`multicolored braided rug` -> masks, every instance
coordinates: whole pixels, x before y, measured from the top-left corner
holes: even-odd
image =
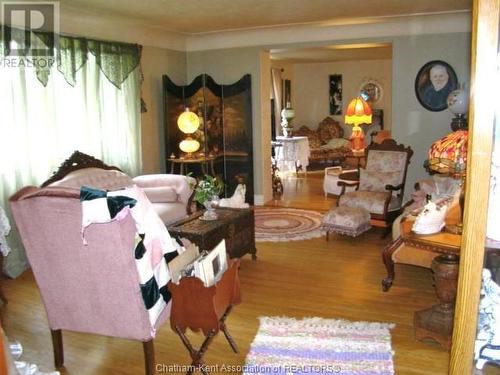
[[[321,228],[323,214],[313,211],[289,208],[263,208],[259,207],[255,209],[255,237],[257,242],[271,242],[288,241],[303,240],[320,237],[326,233]]]
[[[299,320],[293,318],[277,317],[261,317],[259,330],[251,346],[243,371],[243,375],[258,374],[331,374],[354,375],[394,375],[390,329],[395,326],[391,324],[370,322],[352,322],[341,320],[314,318],[306,318]]]

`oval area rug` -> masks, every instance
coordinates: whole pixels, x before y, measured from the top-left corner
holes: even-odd
[[[292,241],[302,240],[320,237],[326,233],[321,228],[321,222],[323,214],[313,211],[289,208],[261,208],[257,207],[255,210],[255,238],[257,242],[269,242]]]

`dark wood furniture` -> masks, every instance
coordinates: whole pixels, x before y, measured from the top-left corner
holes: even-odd
[[[382,257],[389,275],[382,282],[383,291],[388,291],[392,284],[395,276],[394,267],[394,261],[399,259],[401,263],[408,263],[432,269],[439,303],[430,308],[414,312],[414,327],[416,339],[432,338],[445,348],[450,350],[453,327],[454,306],[457,286],[461,235],[457,234],[444,232],[428,235],[419,235],[412,232],[413,221],[403,219],[401,226],[401,235],[384,249]]]
[[[238,274],[239,260],[230,260],[228,268],[219,282],[208,288],[204,286],[202,281],[195,277],[181,277],[179,284],[168,282],[168,288],[172,295],[172,307],[170,321],[172,330],[178,334],[193,360],[187,374],[191,374],[198,368],[204,375],[208,374],[204,367],[203,356],[217,333],[222,330],[233,351],[237,354],[238,350],[235,342],[230,335],[225,324],[225,321],[233,306],[241,303],[240,288]],[[187,328],[196,332],[200,330],[205,334],[205,339],[198,350],[194,349],[186,335]]]
[[[184,237],[188,239],[199,246],[200,250],[208,250],[214,248],[222,239],[226,239],[226,248],[227,252],[231,258],[241,257],[247,253],[251,254],[252,259],[256,259],[254,212],[252,209],[218,208],[216,211],[218,216],[218,220],[206,221],[199,218],[203,215],[203,211],[198,211],[186,218],[169,225],[168,229],[171,235],[180,238]]]
[[[47,186],[54,182],[58,181],[64,178],[65,176],[74,171],[86,168],[98,168],[106,170],[112,170],[121,171],[120,169],[114,166],[110,166],[106,164],[100,160],[79,151],[74,151],[69,158],[64,161],[58,168],[56,172],[47,180],[41,184],[41,188]]]

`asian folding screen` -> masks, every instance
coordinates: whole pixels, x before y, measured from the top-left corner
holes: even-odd
[[[194,177],[199,177],[204,173],[214,173],[223,179],[225,186],[225,197],[232,195],[239,181],[243,181],[246,185],[246,202],[253,204],[253,159],[252,136],[251,81],[251,75],[245,75],[237,82],[227,85],[218,84],[209,75],[203,74],[196,77],[191,84],[184,86],[177,85],[164,74],[163,79],[165,122],[165,149],[167,161],[167,171],[171,171],[168,160],[184,158],[186,169],[192,172]],[[200,149],[193,154],[187,155],[179,149],[179,143],[186,138],[186,134],[182,133],[177,126],[177,119],[187,106],[191,112],[196,113],[200,119],[200,126],[196,132],[190,136],[200,143]]]

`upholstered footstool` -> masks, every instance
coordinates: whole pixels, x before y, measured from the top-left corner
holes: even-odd
[[[371,228],[370,219],[370,214],[366,209],[355,207],[339,206],[331,209],[323,218],[322,227],[326,232],[326,238],[328,241],[329,233],[330,231],[349,236],[355,237],[363,233]]]

